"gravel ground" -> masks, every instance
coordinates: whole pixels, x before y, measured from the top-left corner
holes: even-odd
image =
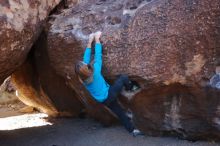
[[[100,124],[90,119],[59,119],[52,125],[39,127],[20,129],[9,131],[0,131],[0,146],[220,146],[220,143],[212,142],[208,142],[202,141],[192,142],[171,137],[153,137],[145,136],[133,137],[121,126],[108,127],[108,128],[104,127]]]

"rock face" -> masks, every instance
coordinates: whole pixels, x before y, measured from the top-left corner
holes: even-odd
[[[144,90],[136,95],[131,101],[131,105],[130,106],[133,112],[133,118],[138,127],[150,135],[156,136],[161,135],[167,136],[168,135],[175,135],[181,138],[190,140],[205,139],[207,140],[215,138],[215,139],[219,140],[220,136],[219,127],[220,127],[219,118],[220,117],[219,113],[220,101],[219,96],[220,92],[215,89],[211,89],[210,87],[203,88],[195,87],[186,87],[179,84],[175,84],[167,86],[161,86],[151,87]]]
[[[0,3],[0,43],[0,69],[1,67],[0,76],[0,83],[2,83],[4,79],[10,75],[15,69],[23,63],[33,43],[37,38],[42,29],[43,24],[45,24],[45,20],[50,12],[61,0],[43,0],[45,1],[37,0],[31,0],[33,1],[25,0],[1,0]]]
[[[0,105],[7,104],[11,102],[17,101],[18,100],[15,94],[15,88],[12,84],[10,80],[10,76],[9,79],[8,77],[0,87]]]
[[[106,1],[102,0],[81,0],[79,4],[59,15],[57,15],[55,20],[50,21],[50,27],[48,33],[48,52],[50,63],[56,73],[63,77],[70,87],[78,93],[80,101],[85,105],[92,115],[101,120],[112,119],[112,117],[106,109],[92,100],[88,93],[79,83],[74,72],[74,64],[77,60],[81,60],[86,43],[88,39],[88,34],[99,30],[103,31],[102,42],[104,47],[103,52],[103,73],[110,82],[119,74],[125,73],[138,82],[142,86],[143,90],[128,101],[125,97],[121,101],[125,107],[130,109],[134,116],[134,120],[137,126],[147,134],[152,135],[178,135],[183,138],[192,139],[215,137],[220,138],[219,131],[219,108],[220,104],[218,98],[219,92],[209,88],[201,87],[202,83],[207,80],[213,75],[215,65],[219,64],[220,32],[220,0],[155,0],[149,1],[141,0],[137,1],[129,0],[110,0]]]
[[[147,81],[155,83],[163,83],[168,84],[178,82],[185,84],[192,84],[196,82],[200,82],[203,78],[210,78],[211,73],[214,71],[214,66],[217,61],[215,52],[219,50],[219,9],[219,1],[210,1],[206,0],[198,1],[184,1],[180,0],[172,1],[165,1],[155,0],[148,3],[145,1],[108,1],[97,1],[93,0],[88,2],[84,0],[74,8],[58,16],[51,26],[49,33],[50,49],[49,54],[54,65],[57,71],[64,76],[67,74],[73,74],[72,63],[81,56],[89,33],[99,30],[103,31],[103,37],[102,39],[104,47],[103,55],[104,63],[104,73],[109,76],[113,76],[120,73],[126,73],[130,75],[140,77]],[[64,48],[66,53],[62,53]],[[60,64],[65,63],[65,66]]]
[[[82,112],[83,106],[81,102],[75,97],[79,96],[71,89],[66,84],[63,78],[56,74],[51,67],[49,62],[46,48],[47,46],[46,34],[42,33],[32,48],[32,50],[28,57],[27,61],[12,74],[12,82],[16,85],[18,94],[18,98],[27,105],[34,107],[43,112],[49,114],[47,115],[55,117],[60,116],[68,116],[77,117]]]
[[[12,76],[11,75],[13,84],[17,87],[17,97],[24,103],[29,106],[34,107],[43,112],[51,116],[55,116],[59,113],[58,112],[50,99],[45,95],[44,95],[38,80],[38,77],[36,71],[33,67],[31,63],[32,62],[26,62],[14,72]]]

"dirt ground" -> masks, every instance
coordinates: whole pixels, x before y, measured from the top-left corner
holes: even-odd
[[[199,141],[195,142],[192,142],[170,137],[153,137],[145,136],[133,137],[121,126],[108,127],[104,127],[100,124],[90,119],[59,119],[53,125],[40,127],[20,129],[9,131],[0,131],[0,145],[3,146],[219,146],[220,143]]]
[[[189,142],[191,141],[182,140],[172,137],[158,137],[142,136],[134,137],[127,132],[122,126],[104,127],[99,123],[91,119],[79,119],[67,118],[65,119],[58,119],[51,125],[44,126],[38,127],[27,128],[12,130],[0,130],[0,146],[220,146],[220,143],[205,141]],[[18,101],[14,101],[6,104],[0,104],[0,127],[2,127],[3,121],[7,116],[11,117],[20,115],[21,116],[25,116],[31,113],[24,114],[19,111],[26,106],[24,104]],[[13,122],[9,122],[9,127],[13,127],[13,124],[18,124],[23,128],[22,124],[28,125],[28,122],[33,122],[38,123],[38,120],[35,120],[36,118],[32,116],[28,116],[27,118],[22,121],[17,119]]]

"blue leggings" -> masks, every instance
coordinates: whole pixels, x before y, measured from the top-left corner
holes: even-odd
[[[132,85],[132,84],[127,75],[120,75],[120,77],[116,80],[112,86],[111,85],[108,92],[108,96],[107,98],[104,102],[104,103],[113,113],[117,115],[120,121],[129,132],[132,132],[134,130],[134,126],[131,121],[129,117],[128,117],[123,109],[119,104],[117,100],[118,97],[123,87],[124,87],[128,90],[131,89]]]

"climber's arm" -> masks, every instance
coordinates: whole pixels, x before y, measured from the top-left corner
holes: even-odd
[[[94,64],[94,73],[96,74],[101,73],[102,63],[102,46],[100,42],[100,40],[101,32],[96,32],[95,35],[95,42],[96,40],[95,49]]]
[[[84,52],[83,61],[87,64],[89,64],[90,63],[91,53],[92,42],[94,38],[94,35],[92,34],[90,34],[88,43],[86,48]]]
[[[94,72],[97,73],[101,73],[102,63],[102,46],[100,42],[98,43],[95,44],[95,49],[94,64]]]
[[[89,48],[87,47],[84,52],[83,61],[87,64],[91,63],[90,62],[91,54],[91,48]]]

